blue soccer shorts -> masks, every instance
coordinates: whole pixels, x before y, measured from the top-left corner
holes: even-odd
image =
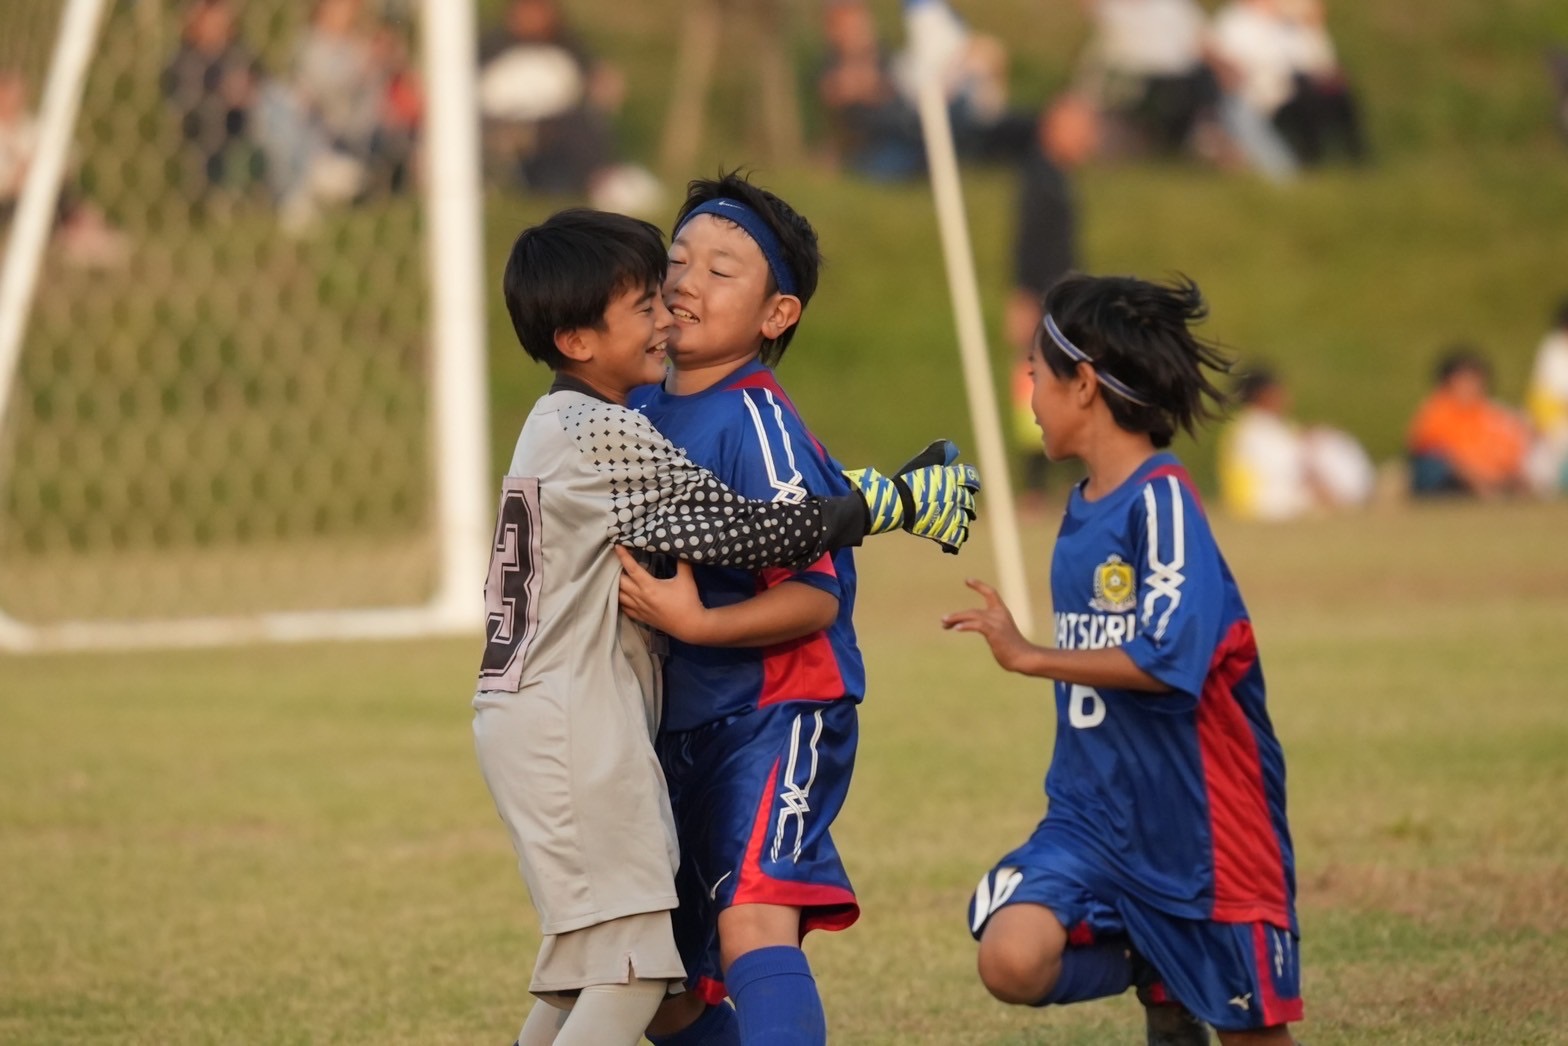
[[[858,743],[858,707],[852,700],[827,702],[785,701],[692,730],[660,735],[657,746],[671,796],[681,850],[677,887],[681,905],[674,917],[676,938],[691,987],[712,1004],[724,999],[717,933],[718,913],[735,904],[761,903],[801,908],[801,931],[845,929],[859,918],[859,905],[829,830],[847,795]]]
[[[1027,843],[1006,856],[982,878],[969,902],[969,926],[978,941],[991,915],[1006,905],[1028,903],[1050,908],[1068,932],[1068,948],[1124,937],[1161,978],[1151,994],[1154,1001],[1175,1000],[1219,1031],[1252,1030],[1302,1020],[1303,1005],[1300,994],[1299,939],[1293,932],[1260,922],[1236,924],[1178,918],[1122,893],[1116,894],[1083,861],[1042,831]]]

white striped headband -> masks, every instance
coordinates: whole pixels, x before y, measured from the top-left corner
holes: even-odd
[[[1042,322],[1042,326],[1055,345],[1071,359],[1090,365],[1101,384],[1128,401],[1139,406],[1151,406],[1148,402],[1133,392],[1129,386],[1100,368],[1095,360],[1069,340],[1061,330],[1051,315],[1046,313]]]

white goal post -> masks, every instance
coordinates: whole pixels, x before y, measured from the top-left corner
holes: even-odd
[[[108,0],[8,0],[0,19],[60,11],[52,56],[37,78],[36,137],[0,266],[0,652],[480,633],[493,508],[489,476],[485,314],[473,7],[467,2],[408,0],[399,4],[423,83],[422,168],[399,198],[342,206],[307,237],[281,234],[264,189],[220,185],[209,155],[201,205],[178,213],[166,206],[181,131],[158,86],[164,60],[182,36],[177,4],[110,5]],[[88,254],[86,271],[62,268],[53,243],[77,234],[59,197],[75,178],[107,213],[104,236],[119,236],[122,260]],[[162,52],[147,58],[148,40],[116,41],[113,81],[95,89],[107,31],[128,32],[151,25]],[[122,151],[84,147],[82,124]],[[237,259],[252,269],[221,281],[212,273]],[[274,22],[308,6],[285,0]],[[260,4],[233,5],[254,21]]]
[[[967,398],[977,442],[977,455],[985,481],[985,515],[993,543],[997,570],[997,587],[1024,636],[1033,635],[1034,621],[1004,442],[985,337],[978,285],[941,71],[948,60],[947,25],[956,19],[943,0],[903,0],[904,19],[918,84],[918,108],[958,340]]]

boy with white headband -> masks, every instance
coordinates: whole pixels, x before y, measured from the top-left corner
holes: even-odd
[[[851,554],[841,549],[802,570],[750,571],[682,565],[673,581],[656,581],[626,557],[622,609],[669,635],[665,716],[657,747],[670,790],[681,847],[676,935],[692,989],[649,1027],[657,1046],[711,1046],[730,1043],[819,1044],[826,1041],[826,1017],[800,941],[809,929],[843,930],[859,917],[858,903],[829,831],[846,795],[857,744],[857,706],[864,693],[864,670],[852,623],[856,572]],[[821,257],[810,224],[779,198],[734,173],[692,182],[674,227],[663,297],[675,320],[667,345],[673,368],[663,384],[635,392],[631,400],[670,441],[746,497],[787,502],[864,487],[864,473],[844,474],[806,427],[773,374],[816,287]]]
[[[1048,458],[1082,460],[1088,477],[1071,492],[1052,555],[1051,597],[1056,623],[1055,646],[1037,647],[1021,635],[1004,603],[987,583],[968,581],[986,605],[946,615],[944,628],[983,635],[997,664],[1008,671],[1055,681],[1056,742],[1045,784],[1047,810],[1031,836],[982,876],[968,908],[981,980],[998,1000],[1019,1006],[1063,1005],[1136,991],[1146,1008],[1148,1046],[1202,1046],[1212,1025],[1223,1046],[1292,1046],[1291,1024],[1302,1018],[1293,846],[1286,813],[1284,754],[1268,715],[1264,678],[1250,617],[1184,467],[1167,449],[1178,430],[1191,431],[1225,401],[1211,377],[1227,370],[1226,357],[1190,329],[1206,315],[1206,304],[1192,282],[1153,283],[1133,278],[1074,275],[1057,282],[1044,298],[1045,317],[1030,356],[1034,411]]]

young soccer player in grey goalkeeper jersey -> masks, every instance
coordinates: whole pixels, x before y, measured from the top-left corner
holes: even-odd
[[[930,465],[895,477],[880,491],[778,504],[744,500],[687,458],[623,403],[632,387],[661,380],[670,315],[658,297],[666,256],[657,228],[631,218],[587,211],[566,211],[520,235],[503,277],[506,302],[524,350],[557,373],[552,389],[538,401],[523,426],[503,488],[486,591],[487,639],[474,702],[474,729],[480,768],[512,841],[544,935],[529,989],[540,998],[518,1035],[521,1046],[636,1044],[659,1002],[686,977],[672,937],[669,911],[676,906],[677,843],[664,779],[652,746],[662,704],[659,636],[619,613],[617,543],[643,552],[747,568],[810,564],[828,550],[899,525],[955,549],[965,541],[978,482],[968,466]]]

